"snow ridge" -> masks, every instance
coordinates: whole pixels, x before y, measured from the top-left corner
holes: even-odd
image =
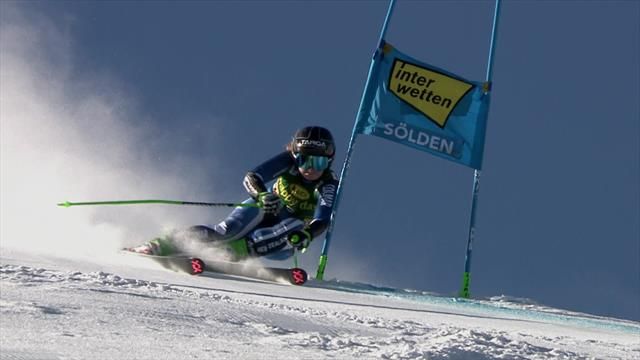
[[[17,265],[0,265],[0,283],[2,287],[0,309],[3,319],[1,349],[17,358],[26,359],[43,357],[35,349],[46,349],[51,358],[84,358],[88,354],[70,340],[80,337],[91,347],[102,349],[102,354],[120,358],[132,356],[136,358],[174,358],[177,354],[208,357],[215,353],[217,358],[273,358],[287,356],[296,358],[447,359],[563,359],[588,358],[596,354],[612,358],[631,358],[640,354],[640,346],[632,341],[616,342],[612,336],[602,340],[589,331],[587,338],[563,334],[532,331],[523,327],[520,321],[497,319],[488,322],[505,323],[509,326],[487,326],[487,318],[457,314],[450,310],[448,316],[438,312],[439,308],[422,309],[404,300],[365,294],[347,294],[326,289],[313,288],[307,290],[325,298],[301,292],[300,299],[290,296],[278,296],[278,290],[292,287],[273,285],[269,295],[247,291],[240,286],[230,290],[157,282],[125,277],[102,271],[91,272],[63,271]],[[143,349],[121,345],[124,338],[128,344],[145,343]],[[43,334],[34,341],[27,341],[37,331]],[[228,284],[231,280],[205,279]],[[172,344],[169,353],[163,344],[168,342]],[[179,277],[184,280],[195,278]]]
[[[486,299],[464,299],[453,297],[448,297],[428,292],[405,289],[397,289],[367,284],[348,282],[337,280],[332,280],[325,282],[310,282],[310,286],[318,286],[324,288],[350,292],[357,292],[411,300],[418,302],[438,303],[444,305],[449,305],[453,303],[459,304],[460,310],[475,312],[491,313],[502,316],[552,322],[560,324],[572,323],[586,327],[609,329],[626,332],[633,334],[640,334],[640,324],[636,322],[593,315],[554,308],[542,305],[531,299],[518,298],[504,295],[490,297]]]

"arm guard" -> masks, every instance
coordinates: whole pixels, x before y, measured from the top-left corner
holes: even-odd
[[[254,169],[248,172],[244,178],[243,183],[244,187],[252,198],[257,199],[259,193],[268,191],[266,184],[267,183],[273,180],[283,173],[289,170],[294,163],[293,159],[289,152],[284,151],[263,163]]]
[[[243,183],[244,187],[252,198],[257,199],[259,194],[268,191],[261,177],[257,174],[253,172],[248,172],[244,178]]]
[[[307,225],[307,232],[308,230],[314,239],[327,229],[331,221],[331,215],[333,210],[334,202],[338,185],[338,181],[334,173],[330,170],[317,189],[318,195],[318,201],[313,220]]]
[[[305,230],[309,232],[311,236],[311,239],[314,239],[320,235],[327,229],[329,224],[329,220],[319,219],[313,219],[305,228]]]

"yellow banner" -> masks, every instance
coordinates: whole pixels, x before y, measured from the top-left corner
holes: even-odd
[[[397,59],[395,59],[389,81],[389,87],[391,92],[436,123],[440,128],[444,128],[450,114],[460,100],[474,85],[438,72],[407,62]]]

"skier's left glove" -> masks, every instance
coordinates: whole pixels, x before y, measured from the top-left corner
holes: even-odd
[[[291,246],[299,251],[304,252],[309,245],[312,240],[311,234],[305,230],[300,230],[298,231],[293,231],[287,235],[287,241]]]

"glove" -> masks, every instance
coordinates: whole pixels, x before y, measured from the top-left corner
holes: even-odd
[[[294,248],[300,251],[304,252],[309,245],[312,240],[311,235],[308,231],[302,230],[298,231],[293,231],[287,235],[287,240],[290,245]]]
[[[269,192],[263,192],[258,194],[258,205],[264,210],[265,214],[276,215],[280,211],[282,207],[282,203],[280,199],[276,194]]]

